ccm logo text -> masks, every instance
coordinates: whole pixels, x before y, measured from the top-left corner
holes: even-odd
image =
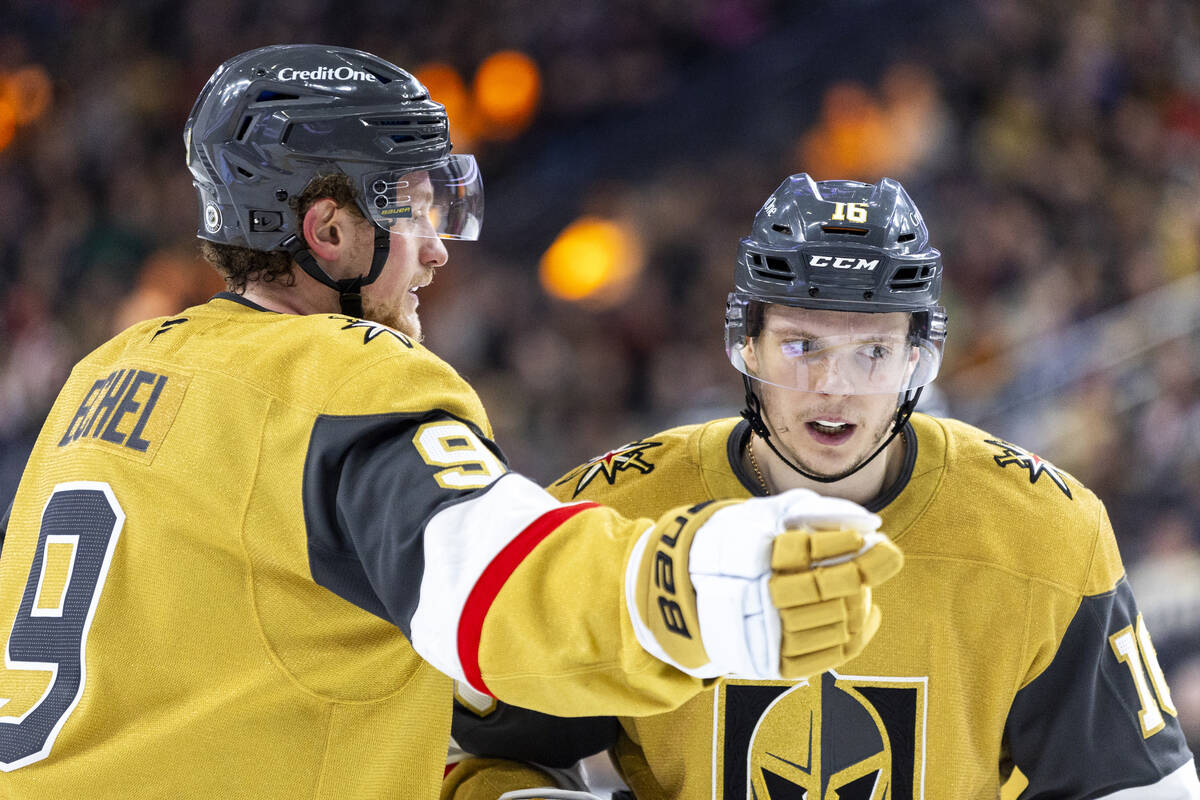
[[[809,267],[831,267],[836,269],[859,270],[873,271],[880,262],[879,258],[870,260],[852,257],[838,257],[823,255],[814,255],[809,258]]]

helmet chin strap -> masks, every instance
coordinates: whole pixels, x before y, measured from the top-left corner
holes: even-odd
[[[339,292],[339,304],[342,315],[361,318],[363,314],[361,287],[375,281],[381,273],[389,252],[389,233],[378,226],[374,226],[375,230],[372,260],[368,273],[351,278],[336,279],[327,274],[312,255],[302,237],[292,234],[280,244],[305,272],[319,282]]]
[[[889,436],[870,456],[849,470],[833,476],[822,476],[808,472],[784,456],[772,441],[770,430],[765,421],[762,411],[762,402],[755,391],[750,376],[743,375],[746,394],[746,407],[740,415],[748,421],[753,432],[763,439],[774,454],[795,472],[810,480],[821,483],[836,483],[858,472],[880,454],[901,432],[911,416],[924,387],[906,391],[897,409],[894,422]]]

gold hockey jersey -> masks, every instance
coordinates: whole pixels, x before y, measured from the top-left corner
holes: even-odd
[[[861,655],[835,670],[799,683],[725,679],[673,712],[636,719],[568,721],[507,707],[476,709],[457,702],[453,736],[466,752],[560,767],[608,746],[638,800],[783,800],[790,798],[877,800],[999,798],[1003,782],[1019,767],[1005,797],[1095,798],[1123,789],[1122,798],[1196,797],[1200,789],[1165,680],[1126,581],[1111,527],[1101,502],[1077,481],[1034,454],[959,422],[916,414],[906,431],[907,457],[901,477],[871,506],[906,556],[904,571],[875,591],[883,626]],[[652,515],[679,503],[750,496],[756,483],[740,467],[749,425],[728,419],[671,430],[618,448],[571,471],[550,488],[562,500],[593,499],[632,515]],[[452,770],[442,797],[475,800],[489,791],[541,784],[546,776],[478,758]]]
[[[650,713],[676,707],[703,685],[640,651],[624,608],[621,581],[625,552],[645,526],[588,503],[561,504],[531,482],[508,471],[475,393],[452,369],[418,343],[383,325],[335,315],[292,316],[268,312],[226,293],[176,316],[135,325],[78,363],[46,421],[18,488],[0,558],[0,630],[6,657],[0,676],[0,798],[433,798],[438,794],[449,732],[453,677],[519,705],[587,713]]]

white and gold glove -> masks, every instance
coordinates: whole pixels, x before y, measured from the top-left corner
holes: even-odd
[[[803,678],[834,667],[859,654],[879,627],[880,612],[871,602],[870,590],[898,573],[904,562],[900,550],[878,529],[880,518],[852,502],[797,489],[771,497],[713,503],[670,511],[642,536],[633,548],[626,572],[626,600],[639,642],[651,654],[691,675],[706,678],[729,674],[760,679]]]

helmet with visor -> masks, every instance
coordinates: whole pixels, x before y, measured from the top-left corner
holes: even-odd
[[[382,58],[351,48],[305,44],[267,46],[238,55],[218,68],[199,95],[184,129],[187,161],[199,199],[199,238],[258,251],[288,251],[314,278],[347,294],[376,279],[386,258],[388,235],[393,232],[416,236],[474,240],[479,236],[483,214],[482,180],[473,155],[452,154],[446,112],[413,76]],[[357,208],[377,226],[375,254],[368,275],[335,281],[312,261],[289,204],[317,175],[344,174],[354,188]]]
[[[804,173],[784,179],[756,216],[751,234],[740,241],[733,291],[728,297],[725,320],[725,349],[732,364],[746,377],[747,417],[756,431],[770,442],[756,385],[762,383],[797,391],[837,395],[892,395],[898,397],[892,437],[907,423],[922,388],[937,378],[946,334],[946,311],[939,305],[942,271],[941,254],[929,244],[929,235],[921,215],[899,182],[885,177],[877,185],[850,181],[816,181]],[[817,481],[830,479],[798,470]]]

